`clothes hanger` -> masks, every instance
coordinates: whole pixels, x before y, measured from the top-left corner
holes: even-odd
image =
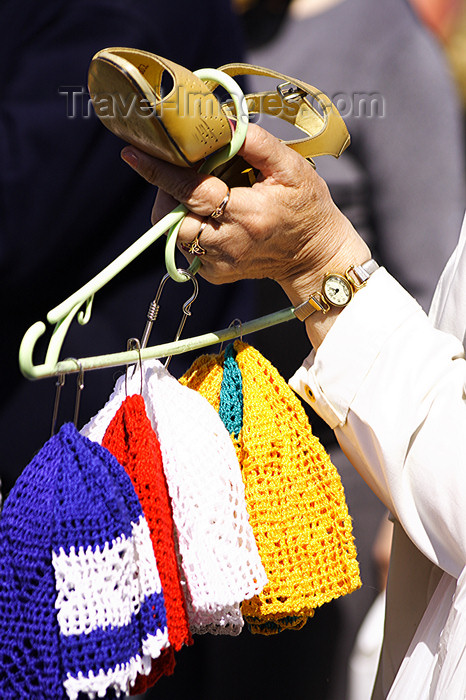
[[[204,161],[198,172],[207,174],[216,170],[220,177],[239,177],[244,184],[252,184],[248,166],[240,157],[229,163],[238,152],[245,138],[249,119],[249,113],[264,113],[283,118],[305,132],[306,138],[286,143],[313,164],[312,157],[325,154],[339,157],[349,143],[350,139],[344,122],[330,99],[311,85],[265,68],[243,64],[227,64],[218,70],[202,69],[194,72],[194,76],[205,82],[210,90],[220,84],[230,95],[231,101],[221,106],[230,119],[236,118],[236,127],[229,143]],[[181,203],[130,246],[102,271],[80,289],[48,313],[47,322],[54,326],[43,364],[35,365],[33,359],[35,344],[48,328],[42,321],[36,322],[25,333],[19,351],[19,366],[25,377],[34,379],[77,372],[76,364],[70,360],[59,361],[60,350],[74,316],[81,325],[87,324],[91,316],[94,295],[99,290],[168,230],[165,252],[165,261],[168,273],[176,282],[185,282],[190,277],[175,266],[176,237],[183,219],[189,211]],[[166,357],[234,339],[242,333],[247,334],[294,319],[294,307],[289,308],[243,323],[241,331],[232,327],[187,339],[141,349],[141,356],[136,350],[79,359],[81,366],[86,370],[127,365],[141,359]],[[186,69],[154,55],[132,49],[114,48],[98,52],[91,63],[101,60],[106,64],[113,65],[113,81],[120,79],[138,85],[139,91],[148,98],[144,100],[154,111],[160,97],[143,75],[149,66],[148,77],[153,67],[160,80],[162,66],[180,72],[186,77]],[[232,76],[249,74],[266,76],[285,81],[276,87],[275,103],[269,105],[264,99],[270,93],[258,93],[245,96]],[[202,264],[196,257],[188,271],[193,276]],[[307,99],[307,95],[317,102],[320,112]],[[126,139],[126,132],[122,135],[118,130],[114,132]],[[281,113],[276,112],[276,99]],[[229,107],[232,102],[234,111]]]
[[[76,315],[79,325],[86,325],[90,319],[95,294],[169,229],[166,246],[166,264],[169,275],[177,282],[185,282],[200,269],[200,262],[197,257],[189,268],[189,276],[182,271],[178,271],[174,261],[177,227],[182,221],[188,210],[185,206],[180,204],[145,233],[91,280],[47,314],[47,322],[54,326],[44,362],[36,365],[33,360],[34,349],[38,340],[48,329],[42,321],[35,322],[26,332],[21,343],[19,353],[19,363],[21,371],[25,377],[32,380],[53,376],[61,377],[67,374],[96,369],[121,366],[136,362],[140,359],[159,358],[182,353],[236,338],[240,335],[236,327],[232,327],[198,336],[141,349],[90,357],[75,359],[59,360],[60,351],[71,323]],[[244,95],[236,82],[228,75],[216,69],[201,69],[194,73],[204,81],[214,81],[226,89],[230,94],[236,110],[236,128],[230,143],[203,163],[198,172],[208,173],[234,156],[243,144],[248,126],[248,112]],[[254,332],[295,318],[292,307],[243,323],[241,333]]]

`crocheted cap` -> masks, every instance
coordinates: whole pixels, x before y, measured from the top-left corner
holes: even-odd
[[[0,520],[0,697],[4,700],[16,700],[20,698],[64,698],[63,673],[59,640],[59,629],[54,605],[56,596],[54,573],[52,565],[52,530],[57,467],[65,449],[58,434],[47,442],[24,470],[5,501]]]
[[[79,434],[72,424],[66,424],[58,435],[65,449],[56,471],[56,485],[52,560],[56,584],[56,604],[66,691],[70,698],[77,698],[80,692],[102,696],[112,687],[117,693],[128,692],[138,673],[149,673],[151,658],[156,658],[168,643],[164,602],[147,524],[130,480],[124,470],[107,450]]]
[[[136,392],[140,387],[140,380],[136,390],[135,378],[134,373],[129,375],[125,385],[125,375],[120,376],[116,381],[113,391],[103,407],[79,431],[82,435],[101,445],[107,428],[120,407],[126,396]]]
[[[182,584],[188,610],[189,623],[193,632],[208,632],[226,634],[239,634],[243,624],[239,602],[261,590],[266,580],[246,511],[243,486],[236,454],[228,435],[217,414],[205,400],[194,392],[186,390],[158,361],[144,361],[143,393],[147,414],[160,442],[164,471],[172,504]],[[125,398],[124,382],[120,377],[107,404],[81,431],[93,439],[101,440],[112,417]],[[127,391],[140,390],[139,380],[133,384],[130,377]]]
[[[236,447],[241,466],[249,515],[259,550],[269,581],[261,594],[243,603],[242,610],[253,631],[269,634],[285,627],[302,626],[303,620],[312,615],[314,608],[334,598],[352,591],[360,586],[359,571],[349,515],[340,478],[321,444],[313,434],[301,403],[275,369],[263,356],[247,344],[238,341],[234,344],[237,352],[236,360],[241,371],[243,386],[243,426]],[[219,389],[219,368],[223,363],[223,356],[206,356],[199,358],[181,381],[194,387],[210,401]],[[220,405],[218,395],[212,403]]]
[[[148,415],[160,441],[165,472],[172,503],[182,568],[186,583],[186,594],[190,624],[193,631],[238,634],[243,624],[239,606],[244,597],[250,597],[261,590],[266,580],[246,511],[243,483],[236,455],[229,436],[215,410],[198,394],[184,387],[166,371],[158,361],[147,365],[145,385],[143,389]]]
[[[163,589],[170,643],[173,647],[171,656],[166,653],[153,662],[150,677],[138,677],[135,687],[138,693],[144,692],[151,685],[165,672],[172,673],[174,665],[173,649],[178,650],[185,644],[190,644],[192,640],[189,629],[186,608],[180,581],[175,548],[172,510],[163,468],[159,443],[146,414],[144,399],[139,395],[133,395],[125,399],[105,432],[102,445],[111,452],[125,469],[132,482],[149,527],[152,544]]]

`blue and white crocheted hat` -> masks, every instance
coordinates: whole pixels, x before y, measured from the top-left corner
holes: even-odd
[[[5,502],[0,520],[0,697],[4,700],[16,700],[20,698],[65,698],[59,638],[59,630],[54,606],[56,597],[55,581],[52,563],[52,523],[57,463],[63,449],[59,436],[54,436],[42,449],[22,473]]]
[[[60,698],[65,695],[75,700],[81,692],[102,698],[112,688],[117,694],[127,692],[138,673],[149,673],[151,658],[156,658],[168,643],[164,602],[148,528],[131,482],[124,470],[107,450],[80,435],[72,424],[66,424],[44,447],[27,468],[5,504],[0,524],[2,534],[15,529],[14,543],[0,546],[0,562],[5,564],[8,578],[17,574],[5,597],[0,591],[1,641],[19,660],[24,650],[34,649],[39,671],[31,681],[28,668],[20,682],[16,668],[19,662],[8,663],[8,651],[0,655],[0,698],[31,697]],[[20,692],[1,694],[3,675],[6,684],[21,683]],[[24,635],[18,635],[16,627],[24,621]]]

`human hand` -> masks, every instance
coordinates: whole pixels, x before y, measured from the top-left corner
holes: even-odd
[[[368,249],[348,221],[333,203],[325,183],[305,159],[257,125],[249,125],[245,142],[239,153],[249,164],[260,171],[259,180],[251,187],[234,187],[221,219],[215,220],[209,216],[226,195],[226,184],[212,175],[201,175],[191,169],[178,167],[152,157],[131,146],[122,150],[122,158],[148,181],[160,188],[153,210],[153,221],[158,220],[181,201],[190,210],[181,227],[177,244],[189,243],[196,237],[203,221],[208,222],[201,234],[200,243],[207,253],[201,257],[202,265],[199,273],[212,283],[219,284],[245,278],[272,278],[280,284],[294,305],[303,302],[315,288],[320,288],[322,276],[328,268],[346,270],[350,264],[362,262],[369,257]],[[194,257],[184,253],[190,262]]]

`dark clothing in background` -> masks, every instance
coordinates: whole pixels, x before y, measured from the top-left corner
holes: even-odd
[[[175,0],[169,4],[150,0],[27,0],[21,3],[5,0],[0,5],[1,44],[0,49],[0,290],[2,314],[1,364],[4,378],[0,414],[0,432],[4,447],[0,469],[4,493],[10,489],[18,475],[49,436],[56,380],[26,381],[19,372],[17,357],[22,335],[33,322],[46,319],[47,312],[88,281],[149,228],[155,190],[132,171],[118,156],[124,143],[107,130],[88,107],[87,70],[94,52],[109,46],[127,46],[147,50],[173,60],[189,68],[213,67],[242,58],[242,44],[239,29],[228,0],[204,0],[200,9],[187,0]],[[142,335],[147,309],[166,270],[163,263],[164,239],[158,241],[96,295],[91,319],[86,328],[73,324],[60,357],[79,357],[125,350],[127,338]],[[184,333],[186,337],[226,327],[235,317],[251,318],[253,311],[251,283],[215,288],[201,281],[201,290]],[[180,319],[182,303],[192,294],[192,283],[181,284],[168,280],[162,297],[160,316],[151,336],[151,343],[172,341]],[[82,397],[80,424],[96,413],[111,392],[116,369],[87,372]],[[59,423],[73,418],[75,383],[73,375],[67,379],[60,408]],[[190,357],[174,358],[170,367],[175,375],[189,366]],[[180,255],[179,264],[186,267],[186,260]],[[39,352],[35,362],[44,361]],[[75,90],[74,111],[71,91]]]

